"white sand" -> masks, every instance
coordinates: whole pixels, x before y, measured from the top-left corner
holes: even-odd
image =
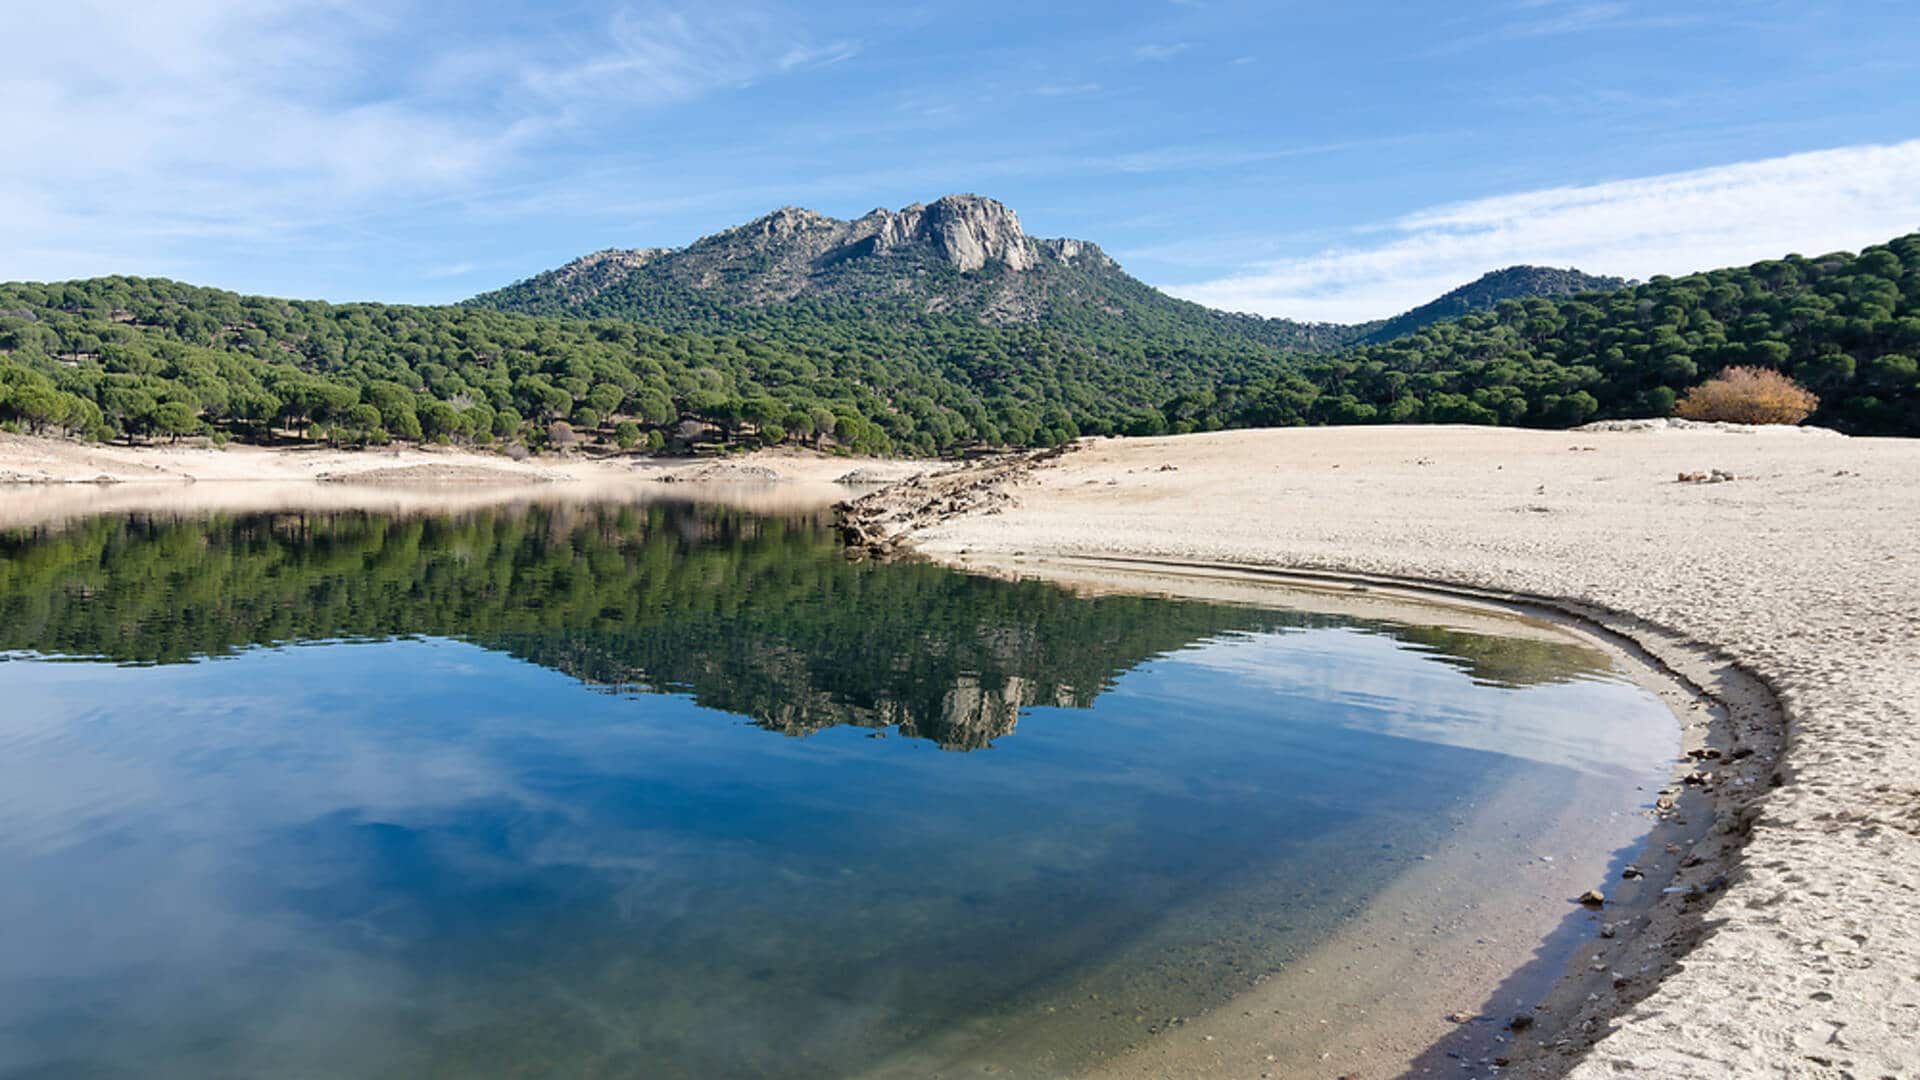
[[[1387,575],[1555,598],[1629,614],[1693,643],[1715,646],[1773,687],[1789,726],[1782,786],[1762,796],[1747,815],[1753,831],[1710,918],[1718,926],[1573,1069],[1576,1077],[1908,1077],[1920,1068],[1920,441],[1849,439],[1798,432],[1649,431],[1533,432],[1453,427],[1256,430],[1158,439],[1096,441],[1011,483],[1012,503],[917,527],[910,539],[935,558],[1114,555]],[[1258,1075],[1258,1061],[1227,1060],[1207,1045],[1149,1047],[1151,1067],[1114,1070],[1126,1075]],[[1681,646],[1648,628],[1648,650],[1682,665]],[[1739,478],[1723,484],[1677,483],[1676,475],[1721,469]],[[1392,1075],[1377,1058],[1358,1071],[1329,1060],[1327,1075]]]
[[[242,512],[283,509],[354,509],[387,512],[451,512],[536,498],[544,502],[697,497],[762,512],[823,508],[866,489],[876,481],[892,481],[940,471],[940,463],[838,456],[799,450],[763,450],[715,460],[641,456],[544,455],[517,462],[498,454],[446,448],[343,450],[150,445],[94,445],[0,434],[0,527],[66,520],[91,514],[127,511]]]
[[[0,484],[317,481],[375,484],[499,484],[683,480],[830,484],[852,473],[858,483],[890,482],[933,470],[935,463],[839,456],[794,449],[762,450],[713,460],[631,455],[546,454],[516,462],[501,454],[452,448],[408,447],[350,450],[264,448],[238,444],[219,449],[201,445],[159,443],[135,447],[27,437],[0,433]]]

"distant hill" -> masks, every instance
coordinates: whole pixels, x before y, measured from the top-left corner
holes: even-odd
[[[1396,318],[1360,324],[1317,323],[1226,312],[1169,296],[1129,275],[1095,243],[1073,239],[1041,239],[1026,235],[1013,209],[978,195],[951,195],[896,211],[878,209],[849,222],[791,206],[680,248],[606,249],[470,300],[472,306],[532,314],[624,319],[676,330],[707,330],[788,322],[946,318],[991,327],[1044,327],[1083,336],[1204,347],[1227,342],[1301,352],[1324,352],[1405,335],[1441,319],[1489,309],[1501,301],[1618,288],[1626,281],[1569,270],[1518,266],[1495,272]]]
[[[1524,265],[1517,265],[1488,273],[1468,284],[1450,291],[1435,300],[1393,318],[1369,325],[1358,340],[1368,343],[1379,343],[1405,336],[1440,321],[1491,309],[1503,301],[1542,297],[1556,297],[1620,289],[1631,283],[1627,279],[1593,275],[1577,270]]]
[[[849,222],[791,206],[677,249],[605,249],[468,302],[475,306],[534,314],[621,318],[677,330],[735,327],[771,316],[837,320],[944,317],[991,327],[1043,327],[1094,336],[1191,345],[1233,341],[1280,349],[1327,351],[1361,339],[1363,328],[1226,313],[1169,296],[1130,276],[1095,244],[1076,239],[1042,239],[1026,235],[1015,211],[994,200],[976,195],[953,195],[894,211],[878,209]]]

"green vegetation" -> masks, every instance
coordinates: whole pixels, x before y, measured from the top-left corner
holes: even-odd
[[[677,449],[787,442],[875,453],[948,453],[979,445],[1045,446],[1086,434],[1153,434],[1234,427],[1330,423],[1453,422],[1563,427],[1597,418],[1670,415],[1680,395],[1729,366],[1783,371],[1820,398],[1812,422],[1858,433],[1920,434],[1920,234],[1853,255],[1797,256],[1606,292],[1502,302],[1491,310],[1433,324],[1399,339],[1321,354],[1300,353],[1171,320],[1127,322],[1063,309],[1034,324],[990,325],[968,315],[804,302],[709,312],[699,329],[670,330],[612,318],[583,320],[464,308],[281,301],[134,277],[0,286],[0,420],[25,430],[136,440],[203,434],[260,443],[304,437],[353,446],[395,439],[544,447],[554,443]]]
[[[164,280],[116,277],[49,285],[0,285],[0,416],[26,430],[136,440],[215,432],[254,443],[302,437],[351,446],[399,440],[546,445],[550,437],[573,428],[602,441],[752,443],[766,438],[768,424],[782,424],[787,440],[827,441],[862,452],[935,449],[942,443],[916,434],[915,414],[937,415],[941,407],[919,390],[953,391],[918,372],[871,363],[875,359],[780,347],[745,336],[673,334],[630,323],[532,318],[466,308],[320,303],[243,296]],[[687,419],[707,426],[681,432]]]
[[[1590,275],[1577,270],[1529,266],[1514,266],[1488,273],[1475,281],[1450,291],[1437,299],[1393,318],[1363,327],[1365,333],[1360,343],[1380,343],[1404,337],[1435,323],[1495,308],[1501,301],[1545,297],[1557,297],[1616,290],[1626,287],[1630,283],[1621,278]]]
[[[1811,422],[1861,434],[1920,435],[1920,233],[1854,255],[1798,256],[1574,297],[1501,302],[1494,310],[1432,325],[1403,339],[1309,360],[1280,376],[1228,383],[1201,418],[1203,425],[1236,426],[1414,421],[1565,427],[1596,418],[1667,416],[1685,391],[1728,367],[1747,366],[1787,373],[1821,399]]]

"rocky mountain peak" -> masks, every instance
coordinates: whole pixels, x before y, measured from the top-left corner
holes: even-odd
[[[803,208],[788,206],[776,210],[742,227],[740,231],[775,240],[789,240],[807,233],[823,230],[830,230],[839,223],[815,211]]]
[[[977,270],[990,260],[1003,261],[1012,270],[1024,270],[1032,266],[1034,253],[1013,210],[993,199],[967,194],[945,196],[923,207],[908,207],[899,217],[913,220],[912,228],[917,238],[929,243],[947,259],[963,271]]]
[[[879,208],[852,222],[841,221],[807,209],[792,207],[779,209],[735,230],[731,235],[748,237],[757,245],[777,248],[781,254],[832,261],[860,255],[884,254],[909,249],[922,250],[968,273],[997,260],[1016,272],[1032,267],[1044,250],[1025,235],[1016,213],[999,201],[976,195],[948,195],[927,204],[913,204],[897,211]]]

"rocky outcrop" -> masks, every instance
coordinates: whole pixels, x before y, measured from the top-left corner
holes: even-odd
[[[734,231],[778,243],[803,242],[809,237],[832,234],[845,224],[808,209],[793,207],[783,207]]]
[[[650,249],[607,249],[591,253],[536,278],[544,287],[574,303],[585,302],[628,280],[634,272],[665,256],[673,254],[673,249],[654,248]]]
[[[910,242],[928,244],[944,258],[963,271],[979,270],[990,260],[1000,261],[1016,272],[1030,268],[1038,252],[1025,235],[1015,211],[994,200],[972,195],[944,197],[927,206],[909,206],[889,222]]]
[[[1041,466],[1083,445],[1077,442],[1043,450],[998,455],[940,473],[913,477],[862,497],[835,505],[836,524],[849,555],[858,558],[892,559],[906,552],[906,539],[916,528],[962,513],[993,514],[1009,506],[1014,499],[1009,490]]]
[[[913,204],[895,212],[881,207],[853,221],[841,221],[804,208],[784,207],[737,229],[697,243],[687,251],[746,246],[756,255],[773,260],[775,273],[782,263],[826,267],[869,256],[912,254],[926,255],[969,273],[997,262],[1016,272],[1030,269],[1042,260],[1070,261],[1086,254],[1093,246],[1072,240],[1038,241],[1025,235],[1016,212],[996,200],[971,194],[946,196],[928,204]]]

